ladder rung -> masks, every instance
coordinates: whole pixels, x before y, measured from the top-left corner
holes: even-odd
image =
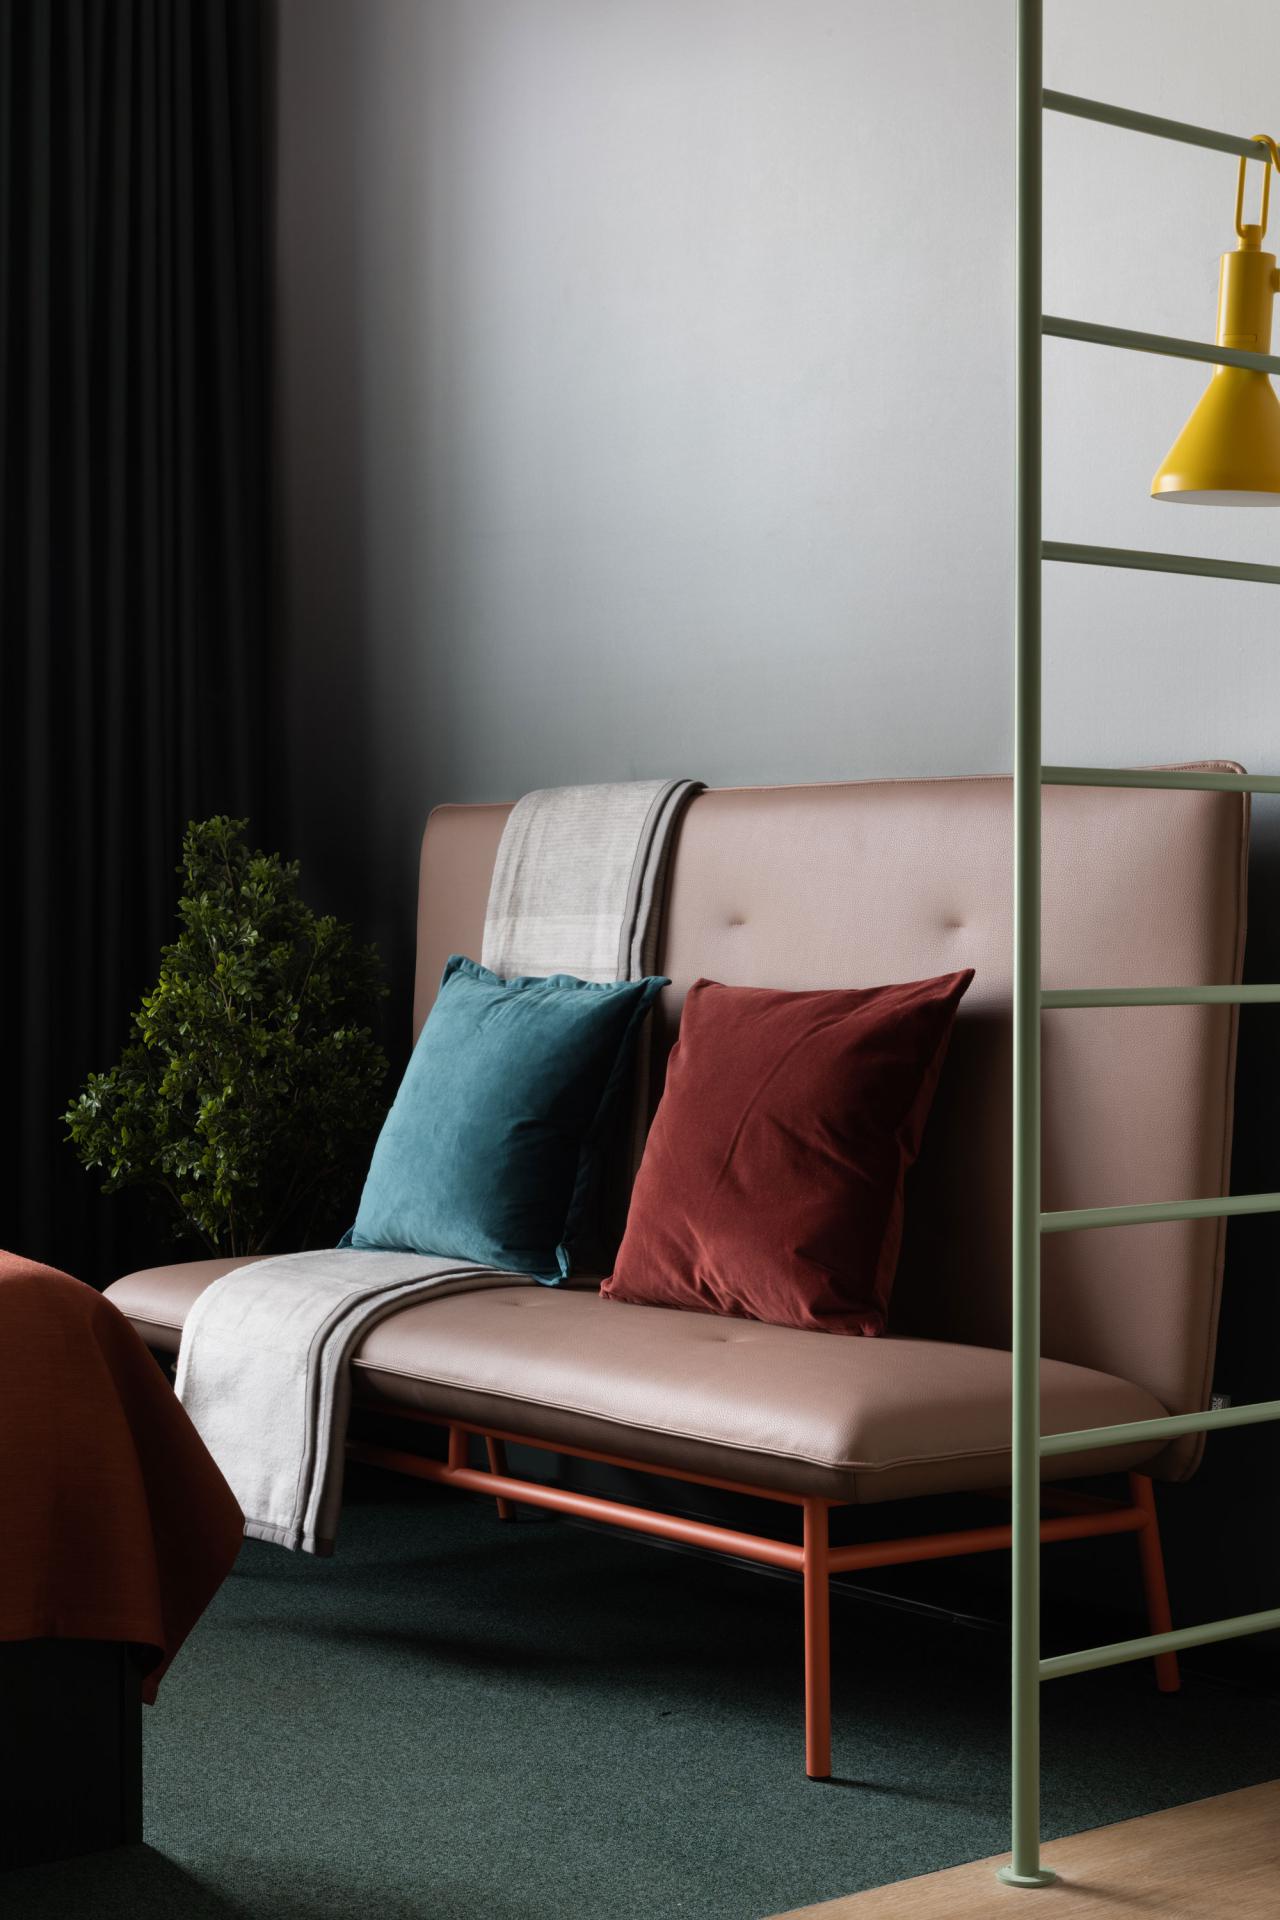
[[[1060,1232],[1257,1214],[1280,1211],[1280,1193],[1268,1192],[1238,1196],[1227,1196],[1171,1202],[1112,1206],[1044,1212],[1040,1216],[1041,1234]]]
[[[1259,150],[1259,143],[1254,139],[1223,133],[1049,89],[1044,89],[1041,101],[1045,110],[1087,119],[1151,136],[1251,158],[1261,158],[1266,149]]]
[[[1228,347],[1110,326],[1088,323],[1046,314],[1042,316],[1042,333],[1047,336],[1211,364],[1230,366],[1280,375],[1280,357]]]
[[[1280,776],[1230,772],[1204,769],[1138,769],[1056,765],[1045,765],[1041,771],[1042,784],[1048,786],[1077,786],[1132,789],[1208,791],[1273,794],[1280,793]]]
[[[1280,1609],[1272,1609],[1163,1633],[1094,1647],[1040,1660],[1039,1667],[1041,1681],[1053,1679],[1160,1654],[1245,1636],[1280,1627]]]
[[[1046,541],[1042,543],[1042,557],[1047,560],[1079,564],[1228,579],[1269,584],[1280,584],[1280,567],[1160,552]]]
[[[1041,1003],[1045,1010],[1079,1008],[1196,1006],[1260,1004],[1280,1002],[1280,985],[1211,985],[1184,987],[1152,987],[1049,990],[1042,992]]]
[[[1039,1451],[1043,1459],[1105,1447],[1135,1444],[1148,1440],[1174,1439],[1193,1433],[1214,1431],[1270,1422],[1280,1419],[1280,1399],[1205,1410],[1188,1414],[1163,1416],[1142,1421],[1041,1436]]]

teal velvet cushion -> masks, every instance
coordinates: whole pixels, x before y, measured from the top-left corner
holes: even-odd
[[[637,1030],[665,978],[598,984],[563,975],[505,980],[465,957],[453,956],[376,1145],[354,1226],[342,1244],[446,1256],[525,1273],[551,1285],[568,1276],[606,1116],[625,1081]]]

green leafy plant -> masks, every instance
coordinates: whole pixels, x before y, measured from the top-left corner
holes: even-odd
[[[350,928],[312,912],[298,896],[299,864],[248,850],[245,821],[219,816],[189,826],[182,847],[180,933],[162,952],[159,980],[132,1019],[132,1035],[117,1065],[89,1079],[64,1116],[70,1139],[86,1167],[104,1170],[103,1192],[147,1188],[167,1212],[178,1236],[195,1235],[216,1254],[260,1254],[287,1243],[297,1247],[348,1222],[382,1108],[387,1061],[369,1025],[385,989],[375,948],[354,945]]]

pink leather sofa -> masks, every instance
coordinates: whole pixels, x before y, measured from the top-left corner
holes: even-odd
[[[828,1575],[834,1571],[1008,1546],[1009,1422],[1011,791],[1009,780],[980,778],[706,791],[689,806],[677,844],[658,964],[673,980],[657,1009],[649,1108],[692,979],[801,988],[880,984],[974,966],[920,1161],[909,1177],[905,1241],[888,1337],[863,1340],[601,1300],[592,1287],[499,1289],[412,1306],[373,1329],[354,1358],[357,1400],[449,1428],[448,1461],[361,1443],[352,1452],[425,1478],[582,1515],[795,1569],[804,1576],[807,1771],[830,1773]],[[1212,793],[1052,788],[1044,792],[1044,982],[1046,987],[1237,981],[1244,939],[1248,799]],[[1056,1209],[1227,1191],[1234,1069],[1234,1009],[1180,1008],[1045,1014],[1044,1207]],[[1222,1270],[1223,1222],[1203,1221],[1049,1236],[1044,1243],[1042,1425],[1049,1433],[1204,1408],[1209,1394]],[[1108,1448],[1045,1463],[1044,1539],[1130,1531],[1138,1542],[1153,1630],[1170,1624],[1150,1479],[1184,1479],[1198,1464],[1202,1435],[1160,1448]],[[429,819],[421,855],[415,1033],[426,1016],[447,955],[478,952],[490,874],[507,806],[441,806]],[[663,1478],[728,1486],[798,1510],[800,1539],[751,1534],[513,1477],[505,1462],[506,1440],[628,1465]],[[847,1547],[829,1545],[829,1509],[965,1490],[996,1494],[990,1525]],[[232,1261],[196,1260],[131,1274],[108,1291],[153,1347],[176,1352],[189,1302]],[[1047,1484],[1122,1470],[1130,1475],[1128,1499],[1117,1502]],[[488,1467],[470,1463],[472,1437],[485,1439]],[[1176,1686],[1176,1662],[1158,1662],[1161,1685]]]

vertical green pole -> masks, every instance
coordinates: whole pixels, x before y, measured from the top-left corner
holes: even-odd
[[[1041,628],[1042,0],[1018,0],[1016,143],[1016,481],[1013,1058],[1013,1435],[1012,1865],[999,1871],[1004,1881],[1019,1886],[1047,1885],[1055,1876],[1040,1866],[1039,1378],[1040,1362],[1040,1000]]]

